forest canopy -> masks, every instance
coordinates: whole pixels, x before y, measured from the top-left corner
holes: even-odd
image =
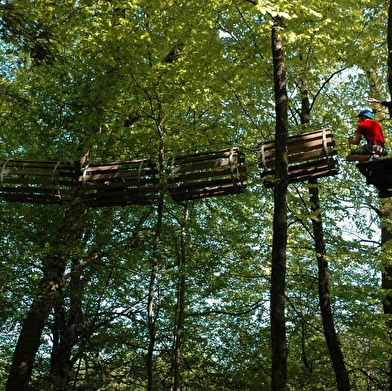
[[[6,390],[192,390],[342,390],[327,341],[319,289],[321,265],[328,278],[332,319],[352,390],[390,390],[392,385],[389,294],[388,278],[391,274],[390,198],[381,199],[355,165],[344,160],[350,149],[347,139],[355,133],[359,110],[370,107],[381,124],[389,146],[391,141],[389,112],[383,106],[367,103],[368,96],[388,101],[388,3],[379,1],[289,1],[225,0],[221,1],[123,0],[5,0],[0,2],[0,83],[1,87],[0,138],[2,168],[0,195],[1,259],[0,266],[0,379]],[[284,122],[288,137],[327,128],[333,130],[339,173],[313,182],[286,184],[287,242],[285,253],[284,323],[287,348],[287,383],[275,389],[271,317],[273,249],[280,234],[276,229],[276,204],[280,190],[264,187],[258,160],[259,144],[276,138],[279,121]],[[29,162],[70,162],[70,173],[86,167],[148,159],[156,165],[157,191],[152,200],[105,206],[86,203],[86,184],[70,203],[18,202],[4,198],[6,163],[13,159]],[[171,193],[173,158],[238,148],[244,155],[246,171],[244,191],[176,202]],[[285,88],[276,85],[276,58],[273,51],[274,37],[282,37],[285,71]],[[278,87],[287,92],[287,119],[279,115]],[[316,227],[322,229],[324,248],[317,249]],[[120,194],[121,182],[109,184]],[[94,189],[107,190],[101,181]],[[56,170],[48,176],[51,187]]]

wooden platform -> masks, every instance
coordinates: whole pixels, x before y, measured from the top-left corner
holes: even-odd
[[[288,137],[287,144],[288,172],[288,183],[295,183],[337,174],[338,170],[336,157],[337,153],[332,132],[330,128],[325,128],[314,132],[310,132],[295,136]],[[265,187],[270,188],[274,186],[275,179],[275,167],[276,163],[275,150],[275,140],[259,144],[259,155],[258,153],[259,166],[262,170],[261,175]]]
[[[79,178],[79,183],[81,184],[80,195],[87,205],[94,207],[107,206],[118,206],[134,204],[144,205],[153,203],[158,197],[158,181],[156,164],[149,159],[142,159],[123,162],[116,162],[101,164],[92,164],[82,168]]]
[[[0,195],[3,200],[14,202],[21,202],[51,204],[63,204],[71,202],[74,198],[77,186],[77,176],[75,172],[74,164],[69,162],[55,161],[35,161],[8,159],[1,165],[0,182]]]
[[[188,200],[242,193],[246,186],[246,168],[244,165],[245,160],[244,155],[238,146],[233,148],[174,157],[170,160],[168,169],[169,173],[169,186],[170,193],[174,201],[179,202]]]
[[[380,198],[385,198],[392,197],[392,158],[379,159],[381,160],[358,163],[357,167],[362,174],[366,177],[366,183],[370,185],[374,185],[378,189]]]

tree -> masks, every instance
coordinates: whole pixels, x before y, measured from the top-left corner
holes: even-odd
[[[301,200],[303,188],[277,184],[276,209],[272,206],[273,194],[262,186],[257,167],[256,144],[275,137],[275,130],[292,133],[332,126],[340,157],[347,153],[345,141],[357,106],[362,106],[367,87],[365,65],[380,70],[383,32],[384,4],[346,1],[337,5],[327,2],[267,3],[223,1],[179,3],[171,1],[141,1],[137,5],[122,1],[34,2],[21,0],[2,7],[4,33],[1,49],[3,95],[0,134],[3,158],[78,160],[89,150],[89,163],[127,160],[148,155],[160,165],[161,209],[156,204],[90,209],[80,219],[81,239],[74,248],[67,246],[62,253],[61,288],[47,303],[54,304],[40,338],[30,389],[66,388],[71,389],[167,389],[175,387],[193,389],[240,389],[250,391],[270,388],[271,379],[271,356],[284,355],[278,369],[284,372],[286,386],[303,390],[336,388],[318,308],[317,271],[310,235],[309,203]],[[360,174],[341,159],[340,176],[320,180],[326,252],[330,276],[331,310],[353,389],[384,388],[388,346],[377,284],[378,257],[373,210],[363,206],[374,200],[374,191],[363,187]],[[39,288],[47,254],[58,254],[53,234],[67,224],[64,208],[1,202],[3,239],[0,246],[5,256],[0,275],[2,292],[1,360],[10,363],[10,352]],[[179,266],[179,240],[184,209],[170,198],[167,181],[171,157],[235,145],[245,147],[248,172],[248,194],[192,201],[187,230],[186,276]],[[275,112],[271,27],[272,20],[283,21],[275,33],[285,41],[286,88],[289,99]],[[270,354],[271,247],[285,251],[274,254],[274,293],[278,267],[280,282],[278,299],[281,331],[278,340],[291,347],[287,358],[284,351]],[[180,342],[173,331],[180,323],[178,282],[186,278],[185,327]],[[273,213],[286,214],[280,225],[287,225],[287,237],[271,236]],[[297,80],[307,80],[310,107],[302,105]],[[173,365],[175,341],[180,343],[180,371],[175,382]],[[306,358],[312,372],[299,359]],[[307,59],[305,70],[299,55]],[[300,123],[309,116],[309,124]],[[146,311],[150,302],[154,311]]]
[[[272,30],[272,54],[274,62],[274,76],[276,111],[276,131],[275,135],[276,151],[276,176],[278,180],[274,188],[274,210],[272,264],[271,273],[271,328],[272,350],[272,387],[273,391],[286,390],[287,368],[287,349],[285,319],[285,286],[286,264],[287,229],[287,150],[287,98],[285,68],[282,37],[283,18],[278,17]]]

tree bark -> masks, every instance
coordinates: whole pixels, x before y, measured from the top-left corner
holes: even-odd
[[[72,350],[78,341],[80,336],[79,331],[83,316],[82,307],[83,290],[86,282],[81,277],[80,269],[78,271],[78,262],[74,259],[72,269],[70,275],[70,286],[69,290],[70,294],[70,301],[68,313],[66,312],[63,295],[59,295],[54,306],[54,321],[51,328],[53,337],[53,344],[51,356],[50,371],[50,377],[51,389],[54,391],[64,391],[71,377],[74,363],[72,359]]]
[[[384,267],[382,273],[382,282],[381,286],[386,294],[383,303],[383,308],[384,314],[388,315],[392,315],[392,265],[388,262]],[[381,218],[381,244],[384,249],[387,247],[387,243],[392,240],[392,231],[389,227],[390,223],[390,213],[388,205],[383,205],[381,210],[379,214]],[[389,363],[389,385],[388,390],[392,391],[392,358],[390,358]],[[390,341],[392,339],[392,321],[388,319],[387,323],[389,334]]]
[[[287,120],[287,98],[285,65],[281,29],[282,21],[278,18],[275,25],[272,29],[272,47],[274,78],[276,122],[275,136],[276,154],[276,173],[277,181],[274,187],[273,245],[272,254],[271,286],[270,291],[271,302],[270,307],[272,355],[272,372],[271,385],[272,391],[285,391],[287,386],[287,356],[288,352],[286,338],[285,315],[285,293],[287,234],[287,136],[288,129]]]
[[[387,80],[390,96],[392,93],[392,0],[389,1],[388,14],[387,35],[388,54],[387,63],[388,72],[387,73]],[[392,118],[392,109],[389,110],[389,114]]]
[[[384,314],[391,315],[392,313],[392,266],[387,265],[382,272],[382,287],[387,293],[383,305]],[[390,96],[392,96],[392,0],[390,0],[388,10],[387,40],[388,47],[388,51],[387,68],[388,66],[387,80]],[[381,221],[381,242],[383,247],[385,247],[386,243],[392,239],[392,231],[388,228],[389,224],[383,224],[383,220],[389,219],[390,213],[383,204],[383,209],[380,213]],[[389,359],[389,391],[392,391],[392,358]],[[392,340],[392,321],[388,321],[388,325],[390,340]],[[389,116],[392,117],[392,109],[389,107]]]
[[[186,286],[186,274],[185,267],[187,258],[186,249],[186,227],[189,216],[189,204],[187,201],[184,207],[184,217],[181,226],[181,251],[179,269],[180,276],[179,277],[178,300],[178,311],[176,324],[174,362],[173,368],[174,382],[174,391],[181,391],[181,383],[180,385],[181,373],[180,364],[181,350],[183,338],[185,317]]]
[[[43,261],[43,276],[40,282],[39,287],[29,311],[23,323],[20,335],[15,349],[6,387],[4,391],[23,391],[28,389],[36,354],[39,348],[42,333],[54,304],[56,296],[60,294],[65,268],[69,258],[69,249],[75,241],[81,238],[83,230],[83,224],[85,219],[81,205],[74,205],[68,209],[63,222],[50,246],[52,251]]]
[[[156,331],[156,322],[157,314],[154,314],[155,289],[158,266],[159,266],[159,249],[158,247],[161,240],[163,212],[163,188],[161,190],[158,202],[157,217],[157,222],[154,241],[153,255],[152,259],[148,298],[147,307],[147,319],[149,338],[149,342],[147,356],[147,391],[154,391],[153,362],[153,355],[155,347]],[[160,170],[159,168],[161,178],[163,177],[164,169],[164,143],[162,125],[163,127],[163,121],[156,124],[160,140],[160,149],[159,158]]]
[[[319,193],[316,179],[310,182],[309,190],[310,194],[311,208],[313,215],[317,214],[317,218],[312,218],[312,222],[318,266],[318,282],[319,300],[322,318],[323,330],[335,373],[338,389],[340,391],[350,391],[350,385],[348,373],[344,361],[337,334],[335,329],[331,307],[331,303],[329,287],[328,263],[325,259],[326,250],[323,235],[323,228],[320,210]]]

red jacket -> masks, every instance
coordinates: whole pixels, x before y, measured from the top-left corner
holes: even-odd
[[[374,120],[366,119],[358,124],[357,130],[357,134],[361,134],[366,140],[368,144],[373,145],[379,145],[384,147],[385,141],[380,123]]]

